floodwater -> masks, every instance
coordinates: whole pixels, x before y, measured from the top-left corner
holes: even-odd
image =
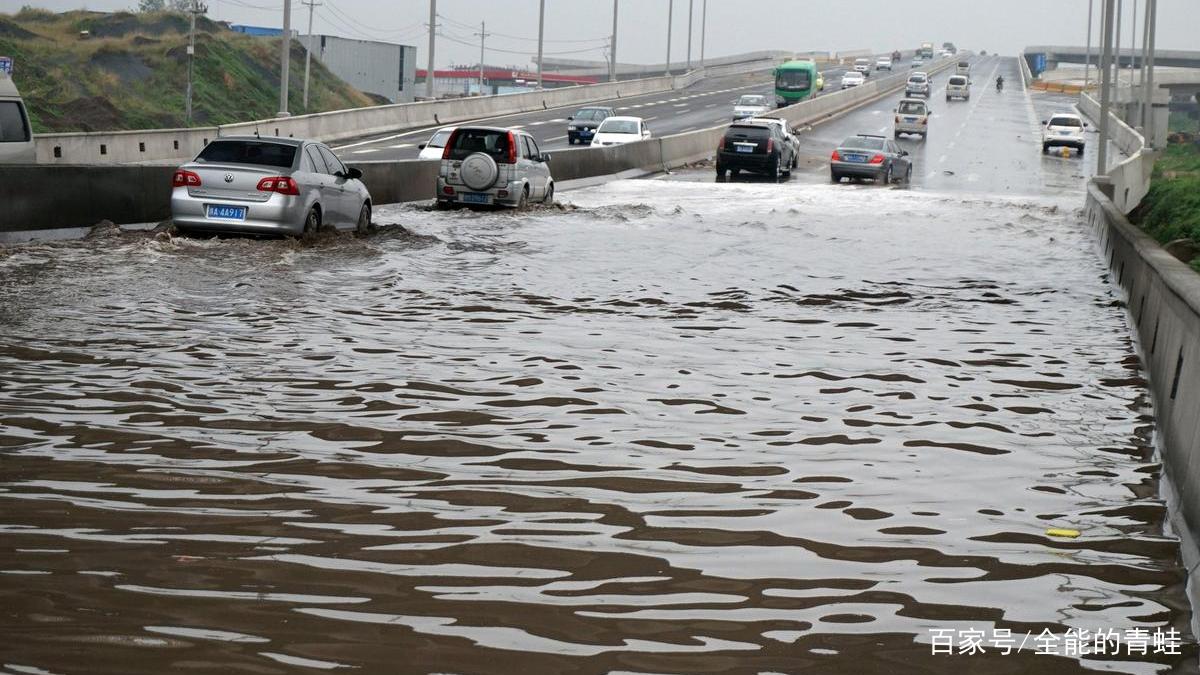
[[[1164,532],[1150,403],[1121,305],[1080,219],[1078,193],[1007,198],[845,185],[624,181],[567,195],[572,206],[519,213],[439,213],[412,207],[384,209],[379,218],[398,224],[370,237],[332,236],[311,245],[242,239],[209,241],[142,234],[4,249],[0,259],[0,663],[9,673],[211,672],[566,673],[952,673],[1195,672],[1196,653],[1176,540]],[[939,637],[974,630],[984,633],[982,655],[934,655]],[[1107,655],[1070,653],[1066,631],[1111,631]],[[1180,636],[1138,653],[1129,630]],[[1051,527],[1079,530],[1079,538],[1047,536]],[[1038,635],[1062,641],[1038,655]],[[1006,630],[1023,649],[1001,652]]]

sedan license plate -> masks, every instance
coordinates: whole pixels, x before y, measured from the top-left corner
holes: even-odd
[[[851,162],[862,163],[866,161],[866,157],[862,155],[847,155],[846,159]]]
[[[737,145],[735,150],[739,153],[753,153],[755,149],[755,146]]]
[[[907,117],[903,119],[905,120],[904,121],[909,123],[916,122],[918,118],[912,117]]]
[[[1061,136],[1070,136],[1072,132],[1066,131],[1060,131],[1059,134]]]
[[[244,221],[246,217],[246,207],[240,206],[214,205],[207,205],[207,217],[230,220]]]
[[[478,193],[462,193],[461,195],[463,203],[482,204],[486,204],[490,203],[490,195]]]

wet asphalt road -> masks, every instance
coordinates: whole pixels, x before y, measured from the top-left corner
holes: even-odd
[[[709,168],[565,193],[563,206],[519,212],[436,212],[414,204],[380,209],[381,231],[366,237],[332,233],[314,242],[174,238],[140,233],[7,248],[0,252],[0,632],[0,662],[8,672],[196,672],[593,673],[1195,673],[1196,653],[1175,538],[1165,533],[1151,406],[1121,304],[1080,216],[1086,161],[1042,156],[1033,136],[1038,114],[1066,100],[1028,97],[1017,88],[958,104],[935,103],[937,126],[927,142],[912,141],[920,167],[912,186],[830,185],[819,161],[844,134],[881,128],[889,100],[805,133],[807,165],[788,182],[715,182]],[[1179,629],[1181,653],[1062,654],[1064,634]],[[1009,630],[1024,650],[948,656],[931,653],[936,630],[981,631],[990,642]],[[1034,653],[1043,630],[1060,639],[1057,655]],[[1075,540],[1046,536],[1050,526],[1080,530]]]

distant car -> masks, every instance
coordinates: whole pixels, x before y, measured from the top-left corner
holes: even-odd
[[[616,114],[612,107],[588,106],[581,109],[567,119],[567,135],[569,144],[590,142],[597,128],[603,120]]]
[[[606,119],[600,124],[592,141],[592,146],[614,146],[651,138],[651,133],[642,118],[627,116],[613,116]]]
[[[930,95],[930,84],[928,76],[925,72],[918,71],[911,73],[906,83],[905,92],[905,97],[921,96],[928,98]]]
[[[894,137],[899,138],[901,134],[908,134],[919,135],[923,138],[927,137],[930,111],[925,100],[910,98],[906,98],[901,100],[895,110]]]
[[[892,71],[893,67],[891,58],[883,57],[876,60],[875,70],[885,70]]]
[[[966,61],[959,61],[956,66],[955,74],[965,76],[969,79],[971,74],[971,70],[970,63]]]
[[[1071,113],[1056,113],[1047,120],[1043,121],[1042,142],[1043,153],[1048,153],[1052,147],[1067,147],[1076,149],[1082,155],[1085,148],[1084,131],[1088,126],[1079,115]]]
[[[732,117],[734,122],[747,118],[757,116],[767,112],[772,108],[766,95],[747,94],[733,102],[734,106]]]
[[[460,205],[474,206],[493,205],[523,208],[533,200],[551,204],[554,193],[554,184],[549,165],[550,155],[541,152],[534,138],[524,131],[494,127],[458,127],[452,134],[445,149],[437,181],[437,204],[440,209]]]
[[[898,50],[894,50],[891,55],[891,60],[893,64],[899,63],[902,59],[902,53]]]
[[[171,210],[174,223],[181,231],[236,232],[256,234],[313,235],[323,226],[353,227],[361,233],[370,229],[373,204],[359,169],[346,167],[325,144],[302,139],[252,136],[231,136],[213,139],[195,158],[175,171],[172,179]]]
[[[953,75],[948,79],[946,89],[946,100],[949,101],[956,98],[960,98],[966,100],[970,100],[970,81],[967,76],[959,75]]]
[[[907,183],[911,180],[912,166],[907,151],[902,150],[893,141],[882,136],[861,134],[845,139],[831,155],[831,181],[838,184],[843,178],[870,178],[878,183],[889,184],[897,180],[901,180]]]
[[[871,60],[867,58],[857,58],[853,69],[861,73],[866,77],[870,75],[872,64]]]
[[[443,154],[444,148],[449,138],[455,127],[446,127],[436,131],[427,142],[419,145],[419,154],[418,159],[424,160],[441,159]]]
[[[0,164],[36,164],[36,150],[31,126],[24,102],[13,80],[4,73],[0,73]]]
[[[842,77],[840,86],[842,90],[849,88],[863,85],[865,82],[865,77],[861,72],[855,71],[847,71]]]
[[[910,68],[918,68],[924,66],[924,59],[919,55],[914,57],[914,58],[910,65]]]
[[[737,174],[743,170],[766,175],[776,179],[782,176],[789,176],[796,161],[793,148],[777,124],[740,122],[732,125],[727,129],[718,147],[716,159],[716,173],[718,179],[723,179],[727,173]]]
[[[772,117],[759,117],[757,118],[749,118],[743,122],[750,124],[766,124],[776,126],[780,133],[789,144],[793,150],[792,155],[793,159],[790,168],[796,168],[798,161],[798,156],[800,148],[800,141],[798,137],[792,130],[786,120]]]

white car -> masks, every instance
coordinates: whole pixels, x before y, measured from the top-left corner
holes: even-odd
[[[621,145],[651,138],[651,133],[642,118],[629,116],[613,116],[607,118],[599,125],[591,143],[593,147]]]
[[[749,117],[753,117],[768,112],[771,108],[770,103],[765,95],[746,94],[733,102],[734,106],[732,118],[735,122]]]
[[[870,74],[872,65],[871,60],[867,58],[860,58],[855,60],[854,70],[861,73],[866,77]]]
[[[1084,151],[1085,145],[1084,131],[1088,126],[1079,115],[1071,113],[1056,113],[1047,120],[1043,121],[1042,141],[1043,153],[1048,153],[1051,147],[1067,147],[1076,149],[1081,155]]]
[[[865,83],[865,77],[861,72],[855,71],[851,71],[844,74],[841,80],[841,89],[845,89],[853,87],[859,86]]]
[[[929,117],[931,113],[925,100],[912,98],[903,98],[895,110],[894,137],[898,139],[901,134],[919,135],[923,138],[927,137]]]
[[[770,117],[759,117],[746,120],[743,123],[752,124],[762,124],[771,125],[777,127],[782,135],[792,147],[793,151],[792,156],[792,164],[791,168],[797,168],[798,156],[800,149],[800,141],[798,137],[791,129],[786,120],[780,118]]]
[[[427,142],[419,145],[419,154],[418,159],[424,160],[429,159],[442,159],[445,146],[451,134],[457,127],[446,127],[436,131]]]
[[[877,70],[884,70],[893,71],[892,62],[890,58],[880,58],[876,61],[875,68]]]
[[[955,98],[961,98],[964,100],[970,100],[970,81],[968,77],[961,75],[953,75],[948,79],[946,89],[946,100],[950,101]]]
[[[5,72],[0,72],[0,164],[36,164],[36,152],[30,123],[24,103],[14,82]]]

